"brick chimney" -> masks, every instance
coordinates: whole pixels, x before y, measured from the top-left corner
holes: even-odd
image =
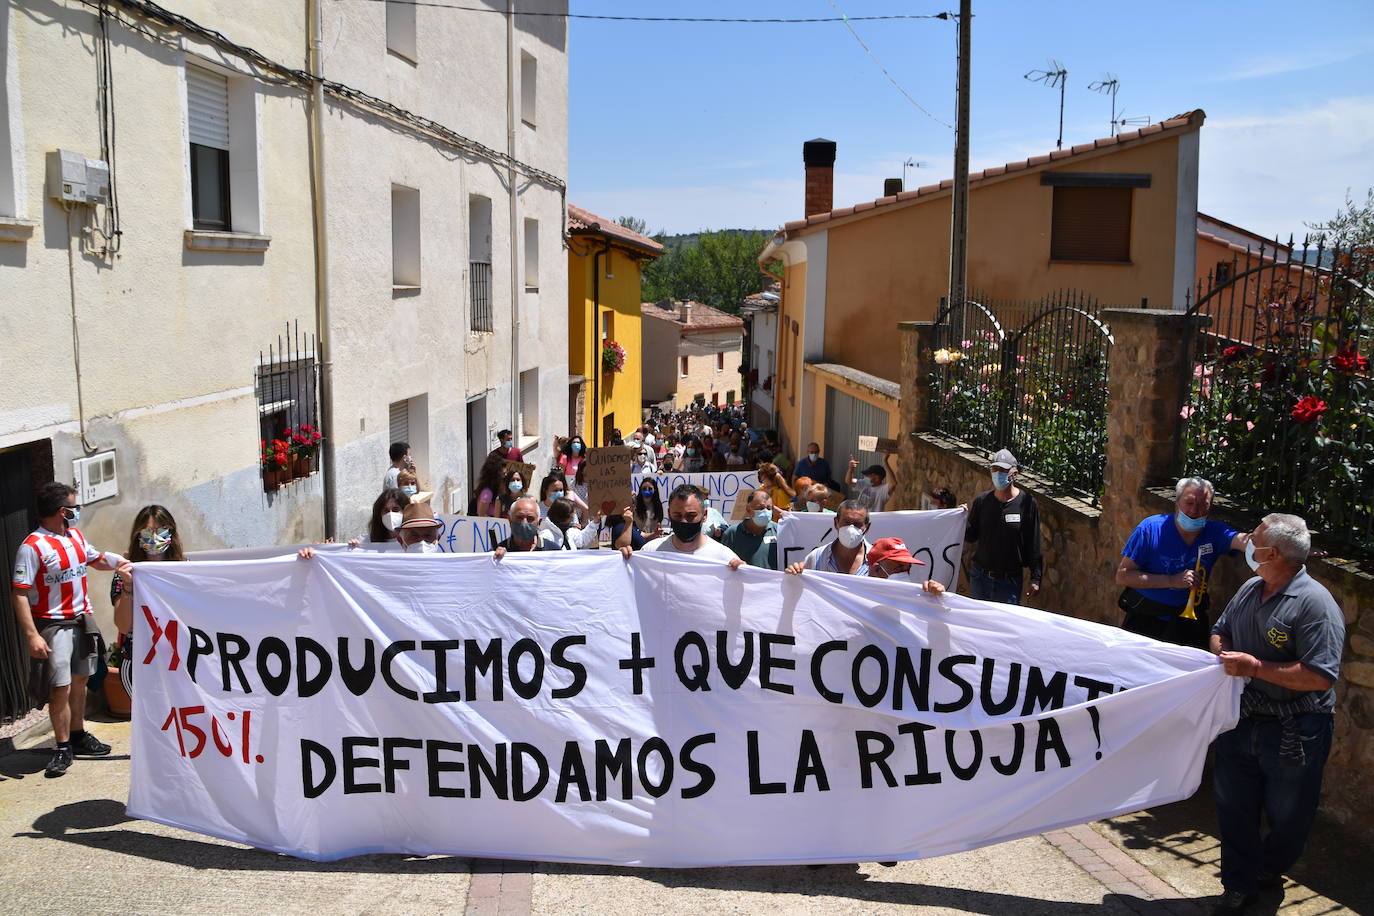
[[[805,185],[804,216],[830,212],[833,207],[833,168],[836,156],[836,142],[818,138],[803,143],[803,155],[805,167]]]

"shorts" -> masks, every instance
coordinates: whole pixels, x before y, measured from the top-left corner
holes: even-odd
[[[48,645],[50,650],[47,667],[49,688],[70,686],[73,676],[88,677],[97,671],[97,642],[93,634],[88,633],[82,620],[71,623],[50,623],[39,630],[40,634]]]

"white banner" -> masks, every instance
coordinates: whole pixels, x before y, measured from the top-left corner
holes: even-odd
[[[135,571],[137,661],[129,815],[293,855],[326,860],[365,853],[440,854],[672,867],[891,860],[947,854],[1184,798],[1197,789],[1208,742],[1237,719],[1241,679],[1226,676],[1214,656],[1071,618],[922,592],[910,583],[808,572],[799,577],[666,555],[588,552],[485,556],[402,556],[326,551],[310,559],[139,564]]]
[[[645,477],[651,478],[656,482],[663,505],[665,520],[667,517],[667,500],[675,488],[684,484],[692,484],[707,492],[714,508],[728,521],[731,517],[737,495],[759,487],[759,483],[756,470],[705,473],[660,472],[650,475],[632,475],[632,495]]]
[[[866,537],[870,545],[881,538],[896,537],[902,539],[914,557],[923,561],[926,565],[911,568],[910,577],[915,580],[935,579],[951,589],[956,587],[968,513],[963,509],[947,510],[875,512],[870,515],[871,525]],[[801,561],[815,548],[831,542],[835,537],[835,516],[821,513],[787,513],[778,524],[778,555],[780,567]]]
[[[509,537],[509,522],[503,517],[459,516],[437,515],[442,527],[438,544],[443,553],[489,553],[500,542]],[[187,554],[187,560],[212,561],[262,559],[292,555],[308,545],[318,552],[332,552],[352,550],[363,550],[371,552],[400,552],[400,545],[394,541],[375,544],[364,539],[354,547],[341,543],[300,544],[196,551]]]

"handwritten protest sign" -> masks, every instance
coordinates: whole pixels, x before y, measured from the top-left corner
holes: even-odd
[[[634,475],[632,479],[632,490],[637,489],[643,479],[650,478],[656,482],[663,505],[665,519],[667,516],[667,501],[673,489],[682,484],[692,484],[707,492],[714,508],[727,519],[732,518],[737,495],[759,487],[757,471],[746,471],[701,473],[661,472],[649,475]]]
[[[629,504],[631,496],[631,477],[632,449],[625,447],[602,447],[590,449],[587,454],[583,478],[588,490],[588,504],[594,515],[598,512],[607,516],[612,516]]]
[[[1197,790],[1209,741],[1236,722],[1242,679],[1227,676],[1211,655],[1067,617],[922,592],[911,583],[809,572],[800,577],[658,554],[556,553],[485,557],[324,551],[310,559],[139,564],[135,571],[137,667],[129,815],[267,849],[324,861],[363,853],[436,854],[657,866],[894,860],[951,853],[1176,800]]]
[[[953,589],[958,579],[967,516],[966,509],[924,511],[876,512],[870,515],[870,528],[865,537],[870,545],[880,538],[897,537],[904,541],[912,555],[926,564],[908,569],[911,578],[918,580],[935,579]],[[803,560],[815,548],[831,542],[836,536],[834,515],[815,513],[789,513],[779,522],[777,548],[780,567]]]

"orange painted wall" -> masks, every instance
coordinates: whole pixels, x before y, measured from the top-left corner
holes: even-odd
[[[776,424],[785,444],[794,449],[798,437],[803,399],[801,390],[804,360],[802,359],[801,346],[806,290],[806,263],[785,267],[779,307],[778,336],[775,349],[776,362],[774,396]],[[791,333],[794,321],[800,332],[795,336]]]
[[[1049,261],[1053,187],[1040,185],[1040,171],[971,188],[968,287],[990,298],[1035,299],[1060,288],[1084,289],[1107,304],[1137,307],[1145,296],[1153,307],[1171,308],[1176,217],[1178,141],[1177,137],[1073,159],[1051,171],[1150,173],[1152,187],[1133,190],[1130,264],[1086,264]],[[899,382],[900,353],[896,322],[933,319],[948,282],[950,198],[945,196],[830,227],[824,347],[826,360],[854,367]]]

